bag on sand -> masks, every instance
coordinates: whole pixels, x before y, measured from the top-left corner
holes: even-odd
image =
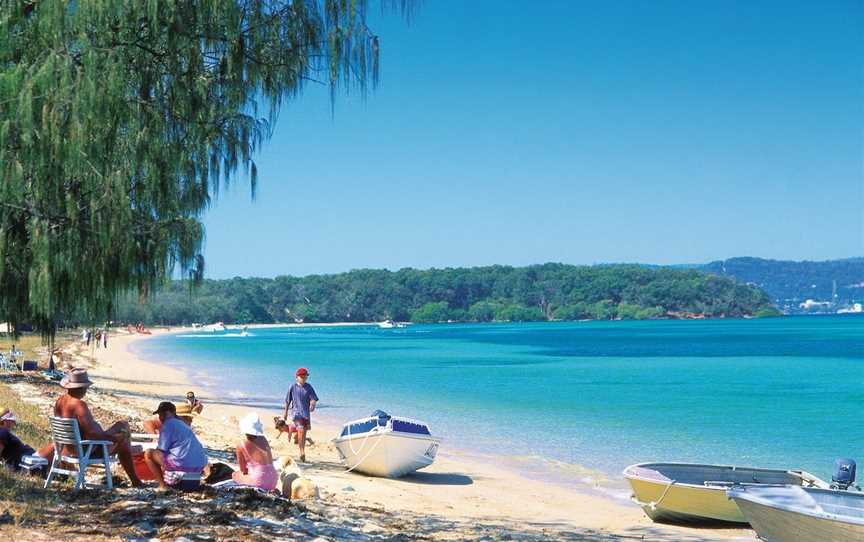
[[[210,464],[210,473],[204,481],[206,484],[210,485],[227,480],[232,480],[233,470],[229,465],[219,462]]]

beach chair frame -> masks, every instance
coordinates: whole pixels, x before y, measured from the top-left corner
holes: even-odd
[[[4,354],[0,352],[0,368],[4,373],[8,373],[17,372],[21,370],[13,358],[8,357]]]
[[[77,419],[55,417],[51,416],[49,420],[55,452],[44,486],[47,489],[56,474],[63,474],[76,477],[75,489],[76,491],[84,487],[102,487],[101,484],[87,484],[85,480],[85,473],[88,467],[98,467],[105,469],[106,481],[105,485],[109,491],[113,490],[113,482],[111,468],[112,463],[116,463],[116,456],[109,456],[108,447],[114,443],[110,441],[86,439],[82,440]],[[63,455],[62,451],[66,445],[75,447],[78,457]],[[102,458],[90,458],[95,447],[102,446]],[[67,469],[62,467],[64,463],[74,465],[78,469]]]

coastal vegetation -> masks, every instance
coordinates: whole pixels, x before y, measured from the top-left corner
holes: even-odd
[[[13,324],[29,322],[51,336],[57,321],[84,314],[89,318],[108,317],[117,294],[131,290],[144,297],[178,268],[193,281],[202,278],[205,264],[200,251],[205,232],[200,218],[223,186],[240,174],[249,179],[253,197],[258,176],[253,156],[269,138],[281,105],[297,96],[308,83],[321,83],[332,91],[365,90],[376,83],[379,70],[379,39],[366,24],[367,2],[330,0],[237,2],[220,0],[167,0],[139,2],[18,1],[5,2],[0,14],[0,318]],[[405,0],[392,3],[404,12],[411,3]]]
[[[689,317],[732,317],[776,315],[767,295],[756,288],[695,270],[660,268],[630,265],[578,266],[551,263],[526,267],[498,266],[420,270],[356,270],[340,274],[291,277],[205,280],[192,292],[186,280],[172,282],[142,305],[130,296],[117,306],[116,318],[121,321],[154,324],[189,324],[194,322],[259,323],[294,322],[378,321],[388,319],[417,322],[465,321],[470,322],[605,319],[641,319]]]

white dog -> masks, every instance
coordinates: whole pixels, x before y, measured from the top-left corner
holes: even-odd
[[[304,476],[298,465],[288,456],[284,456],[279,459],[281,466],[279,476],[281,484],[282,495],[292,500],[305,499],[318,499],[320,495],[316,484]]]

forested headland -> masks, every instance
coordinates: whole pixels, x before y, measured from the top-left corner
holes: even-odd
[[[360,322],[392,320],[422,323],[454,321],[471,322],[600,319],[644,319],[694,317],[718,318],[723,317],[765,316],[778,314],[765,293],[754,287],[737,283],[731,279],[688,269],[652,268],[636,265],[577,266],[551,263],[526,267],[495,266],[470,268],[379,270],[356,270],[340,274],[266,278],[238,278],[223,280],[205,280],[195,288],[187,281],[172,281],[142,304],[130,297],[120,302],[113,316],[115,321],[170,325],[200,323]]]

